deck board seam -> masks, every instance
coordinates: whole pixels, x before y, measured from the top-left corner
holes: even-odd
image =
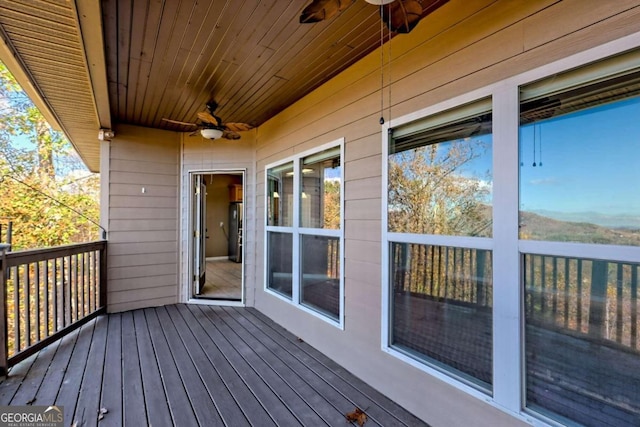
[[[168,349],[168,354],[171,364],[179,378],[182,385],[182,390],[187,397],[187,401],[192,412],[195,423],[199,425],[199,422],[196,415],[192,400],[188,398],[188,394],[184,384],[184,380],[177,367],[176,362],[169,345],[155,308],[146,308],[144,311],[148,329],[149,329],[151,342],[158,362],[158,367],[166,395],[168,396],[168,389],[166,373],[163,373],[162,364],[158,356],[159,356],[158,347],[161,343],[155,340],[162,340]],[[149,325],[149,313],[153,313],[158,324],[158,330],[156,333],[162,335],[154,338]],[[168,403],[169,409],[172,419],[174,425],[177,425],[176,420],[176,408],[170,402],[168,398]]]
[[[184,390],[193,410],[198,425],[205,427],[212,424],[202,424],[206,421],[201,420],[201,412],[197,405],[194,405],[194,391],[188,387],[190,382],[185,377],[189,372],[189,365],[185,365],[179,362],[177,358],[178,356],[175,346],[169,344],[174,341],[167,335],[170,333],[165,322],[160,322],[160,327],[168,345],[169,352],[175,364],[177,372],[182,382]],[[160,320],[165,316],[160,314],[163,312],[170,318],[165,306],[163,306],[154,308],[159,320]],[[221,421],[223,420],[220,413],[214,402],[214,409]],[[201,385],[207,390],[207,388],[199,377]],[[195,372],[198,376],[196,367],[192,366]],[[189,363],[193,365],[193,361],[189,358]],[[186,350],[183,343],[181,350]],[[177,330],[175,332],[178,336],[178,340],[180,340]]]
[[[231,397],[249,425],[252,425],[249,416],[231,387],[227,378],[220,370],[212,359],[210,354],[208,353],[203,344],[196,335],[194,330],[190,326],[188,320],[184,317],[184,313],[177,307],[175,311],[191,334],[212,368],[216,373]],[[237,372],[229,362],[229,366],[237,376]],[[252,392],[243,379],[242,381],[250,392]],[[265,412],[268,416],[268,413],[265,408]],[[212,344],[215,345],[215,344],[212,340]],[[254,397],[256,396],[252,393]],[[198,370],[199,374],[200,370]]]
[[[218,345],[213,339],[206,331],[200,319],[197,318],[193,312],[192,308],[196,308],[192,306],[190,307],[186,307],[193,316],[196,321],[202,327],[203,331],[207,336],[211,342],[217,349],[220,354],[227,362],[230,367],[236,374],[245,385],[248,391],[253,395],[255,399],[258,403],[264,410],[267,415],[273,422],[275,426],[277,423],[273,416],[268,409],[263,403],[256,393],[254,389],[246,380],[229,357]]]
[[[204,315],[208,320],[211,325],[215,328],[234,349],[238,354],[239,357],[243,360],[245,364],[251,368],[256,375],[273,394],[282,404],[293,417],[297,420],[300,425],[305,425],[299,417],[291,407],[283,398],[278,391],[274,389],[272,385],[266,379],[261,372],[257,371],[247,359],[236,349],[234,344],[230,341],[225,333],[220,330],[208,313],[204,312],[205,307],[199,306],[198,308],[202,311]],[[210,307],[209,310],[213,310]]]
[[[214,395],[214,390],[211,389],[200,366],[200,365],[194,356],[193,351],[188,344],[176,323],[176,320],[169,310],[167,307],[168,315],[188,356],[207,393],[221,419],[226,426],[230,426],[223,415],[223,411]],[[217,369],[212,363],[211,367],[221,381],[235,405],[245,417],[248,424],[249,424],[245,414],[240,408],[236,399],[233,395]],[[201,346],[196,341],[196,345],[204,352]],[[193,338],[195,339],[192,332],[187,328],[187,329]],[[177,315],[182,319],[182,318],[178,311]]]
[[[219,312],[222,308],[218,307],[214,308],[212,307],[207,309],[213,313],[230,329],[230,333],[235,335],[239,341],[249,348],[253,348],[256,357],[258,357],[263,364],[274,374],[276,379],[282,382],[300,401],[304,403],[309,410],[328,425],[327,423],[317,412],[299,393],[290,383],[286,380],[260,355],[255,352],[255,348],[250,345],[242,338],[226,320],[220,317]],[[287,399],[283,399],[283,401],[290,411],[298,420],[302,425],[306,425],[304,421],[294,409],[287,401]],[[279,393],[274,389],[275,385],[269,383],[267,379],[263,377],[268,386],[277,394],[282,394],[282,389]],[[250,365],[254,365],[251,362]]]
[[[281,326],[277,324],[267,317],[261,312],[255,308],[248,307],[243,311],[252,315],[252,317],[283,338],[296,348],[298,348],[326,369],[332,372],[343,381],[344,384],[376,405],[399,423],[405,426],[410,426],[412,423],[400,419],[387,407],[389,402],[394,406],[396,410],[407,411],[389,398],[384,398],[387,402],[382,402],[368,393],[353,386],[350,379],[345,377],[340,371],[337,371],[320,359],[314,353],[318,353],[324,358],[328,359],[328,357],[323,355],[316,349],[310,346],[313,353],[286,335],[292,335]],[[350,373],[345,368],[344,372],[366,385],[361,379]],[[352,401],[352,398],[339,391],[337,391]],[[412,414],[406,412],[417,421],[420,420]],[[376,394],[380,393],[367,384]],[[229,309],[235,309],[233,306]],[[278,328],[282,328],[281,332]]]
[[[221,306],[218,311],[222,311],[243,329],[244,329],[245,333],[257,340],[269,353],[274,358],[280,361],[285,369],[289,370],[291,374],[298,378],[299,381],[305,384],[307,388],[323,399],[327,406],[331,407],[335,411],[335,415],[340,416],[344,416],[342,411],[331,402],[315,387],[301,375],[301,373],[290,367],[288,362],[277,354],[243,325],[239,322],[234,315],[230,314]],[[266,359],[258,354],[261,359],[275,371],[278,376],[292,388],[312,409],[321,418],[330,426],[333,420],[328,419],[315,408],[315,405],[312,406],[301,393],[297,391],[299,389],[288,380],[277,370],[272,361]],[[320,376],[316,374],[319,379],[326,383],[326,381]],[[301,364],[303,368],[308,370],[309,372],[313,372],[302,364]],[[250,345],[245,339],[241,337],[246,344]],[[293,355],[289,353],[289,355],[293,357]]]

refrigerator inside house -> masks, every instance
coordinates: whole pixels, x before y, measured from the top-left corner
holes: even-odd
[[[229,207],[229,230],[228,253],[229,260],[239,263],[242,262],[242,244],[243,204],[239,202],[232,202]]]

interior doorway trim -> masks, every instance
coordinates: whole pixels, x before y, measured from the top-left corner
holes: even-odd
[[[187,279],[183,285],[187,298],[186,303],[210,305],[235,306],[245,306],[246,297],[245,286],[245,254],[244,235],[241,236],[240,254],[241,260],[241,296],[240,300],[222,299],[217,299],[195,296],[195,275],[198,274],[195,264],[195,259],[197,250],[196,245],[197,236],[195,235],[196,229],[196,215],[195,208],[197,195],[195,190],[197,177],[213,175],[237,175],[241,176],[243,189],[241,215],[242,219],[246,218],[246,180],[247,168],[214,168],[216,169],[196,170],[192,170],[188,172],[188,185],[187,189],[188,193],[187,217],[188,255],[183,265],[188,272]],[[243,224],[243,228],[246,229],[246,224]],[[206,194],[204,201],[206,204]],[[206,256],[204,259],[206,264]]]

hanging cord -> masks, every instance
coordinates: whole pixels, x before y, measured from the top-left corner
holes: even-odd
[[[106,240],[107,231],[98,223],[77,210],[51,196],[11,175],[0,175],[0,182],[6,177],[10,178],[15,181],[42,195],[51,200],[75,213],[86,220],[100,228],[102,232],[102,238]]]
[[[535,167],[537,166],[536,159],[536,148],[537,126],[538,125],[534,124],[533,135],[533,162],[532,166]]]
[[[380,85],[380,113],[381,113],[379,121],[380,125],[384,125],[385,121],[383,116],[384,112],[384,33],[383,4],[380,4],[380,67]]]
[[[538,135],[539,133],[538,147],[539,145],[539,159],[538,166],[541,167],[542,167],[542,128],[540,124]]]
[[[388,62],[388,117],[389,123],[391,120],[391,86],[392,82],[391,77],[391,63],[392,59],[391,52],[391,42],[392,34],[391,27],[392,29],[391,22],[391,12],[389,9],[388,18],[388,56],[387,54]]]

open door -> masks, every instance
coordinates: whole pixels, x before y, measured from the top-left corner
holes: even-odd
[[[194,203],[193,207],[194,217],[194,233],[193,237],[194,251],[194,277],[195,295],[201,294],[206,280],[206,260],[205,255],[206,223],[206,187],[203,175],[194,175]]]

